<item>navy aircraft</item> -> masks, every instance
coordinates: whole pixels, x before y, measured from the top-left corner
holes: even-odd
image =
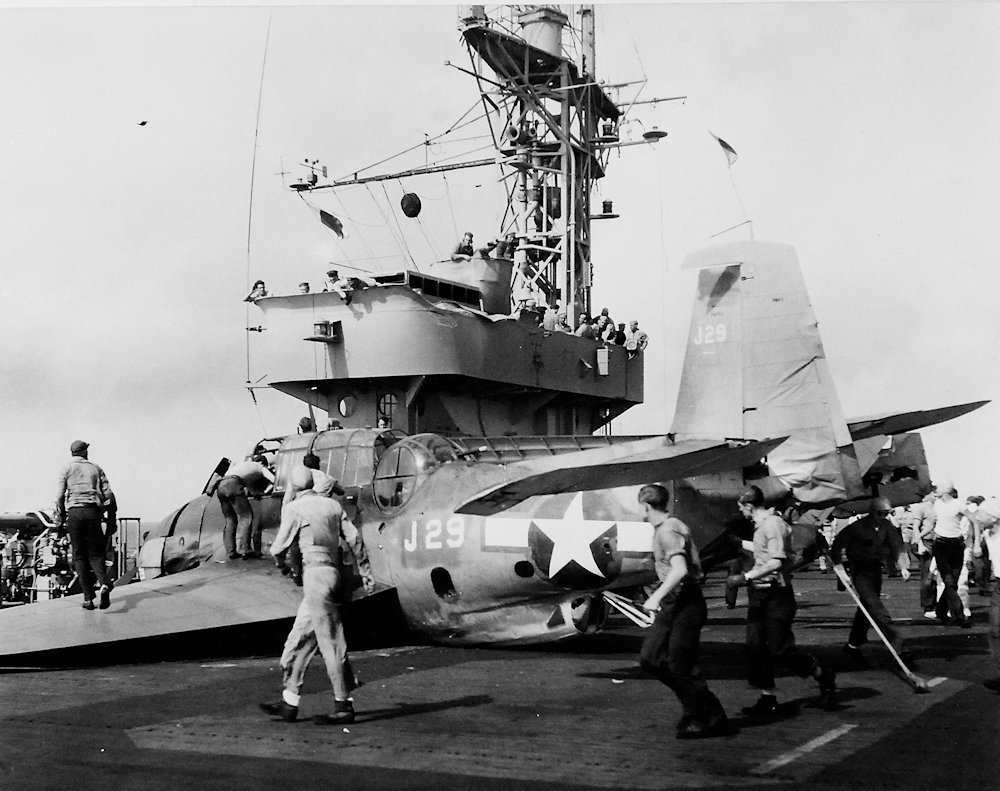
[[[371,594],[354,585],[353,622],[451,645],[515,645],[559,640],[599,628],[608,611],[602,591],[631,589],[654,581],[649,529],[635,505],[638,485],[654,480],[669,484],[675,513],[692,527],[698,544],[718,561],[726,555],[714,545],[741,489],[753,482],[801,527],[799,545],[805,545],[831,509],[862,510],[873,496],[888,496],[894,505],[915,502],[930,488],[928,467],[916,429],[961,415],[987,402],[846,421],[842,416],[798,263],[790,246],[760,243],[716,246],[685,263],[701,270],[672,432],[654,437],[560,436],[454,437],[365,428],[303,433],[263,443],[277,473],[273,491],[253,502],[254,516],[264,527],[264,548],[273,539],[290,473],[309,451],[321,458],[321,468],[341,481],[347,513],[362,531],[378,586]],[[301,594],[268,560],[229,560],[222,546],[222,513],[209,482],[205,491],[147,533],[138,558],[141,581],[115,590],[110,610],[83,618],[74,599],[56,600],[6,614],[0,666],[129,661],[178,655],[272,650],[294,616]]]

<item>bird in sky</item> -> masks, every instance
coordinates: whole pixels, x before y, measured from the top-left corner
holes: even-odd
[[[148,122],[144,120],[137,123],[138,126],[145,126],[147,123]]]

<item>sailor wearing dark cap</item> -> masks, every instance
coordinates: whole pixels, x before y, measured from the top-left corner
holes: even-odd
[[[780,662],[802,678],[813,676],[820,686],[820,704],[825,707],[832,705],[835,691],[835,673],[830,669],[821,667],[815,657],[796,648],[792,627],[797,607],[790,575],[785,570],[793,559],[791,528],[774,510],[766,507],[764,495],[758,487],[752,485],[738,497],[739,511],[754,521],[753,550],[754,564],[750,571],[729,576],[727,583],[735,586],[747,584],[749,592],[747,623],[748,683],[760,691],[760,697],[754,705],[742,709],[750,717],[765,717],[777,713],[777,702],[775,690],[775,663]]]
[[[871,500],[868,515],[849,524],[838,533],[832,545],[831,553],[834,563],[841,564],[845,555],[850,564],[853,584],[863,605],[899,655],[903,653],[902,637],[881,599],[883,561],[896,564],[904,581],[909,579],[909,557],[903,545],[901,537],[888,518],[892,508],[890,501],[882,496]],[[859,664],[862,659],[860,647],[868,640],[869,620],[859,608],[855,613],[848,640],[843,651]]]
[[[83,609],[94,610],[95,583],[99,592],[101,610],[110,607],[111,584],[106,575],[105,557],[106,553],[106,540],[101,527],[103,513],[113,500],[113,494],[104,471],[96,464],[88,460],[88,443],[78,439],[69,446],[73,459],[60,469],[55,507],[55,522],[61,534],[69,533],[76,568],[84,598]]]
[[[347,306],[349,305],[353,297],[354,288],[349,279],[341,277],[337,269],[331,269],[327,271],[327,279],[324,284],[323,291],[337,293]]]

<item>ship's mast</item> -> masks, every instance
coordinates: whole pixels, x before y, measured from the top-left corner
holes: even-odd
[[[262,297],[255,304],[265,312],[268,385],[344,420],[343,427],[374,425],[380,420],[407,432],[473,436],[565,436],[576,446],[576,435],[589,435],[643,399],[643,356],[596,339],[539,327],[537,310],[509,311],[512,285],[514,304],[530,296],[552,305],[559,301],[571,322],[591,310],[591,219],[612,214],[591,212],[591,195],[610,150],[621,145],[615,130],[621,113],[595,80],[593,8],[574,9],[576,28],[557,7],[501,7],[511,18],[488,20],[481,6],[462,12],[461,30],[473,65],[459,69],[475,79],[497,153],[494,158],[462,162],[442,161],[391,173],[373,173],[378,164],[322,185],[317,161],[306,161],[310,177],[291,187],[301,193],[473,167],[494,166],[507,194],[506,212],[497,229],[504,246],[484,247],[471,256],[434,261],[424,270],[381,271],[346,295],[338,290]]]
[[[509,192],[517,245],[515,256],[515,287],[537,289],[548,302],[560,301],[571,322],[591,310],[591,197],[595,181],[604,176],[600,144],[613,138],[620,111],[595,81],[594,7],[577,6],[578,26],[572,27],[568,16],[553,6],[527,6],[511,20],[488,20],[481,5],[460,8],[460,26],[481,85],[490,85],[504,133],[498,144],[502,165],[516,170],[516,188]],[[568,42],[577,49],[575,58],[568,52]],[[610,137],[598,136],[604,125]],[[567,28],[571,31],[570,42],[564,41]]]

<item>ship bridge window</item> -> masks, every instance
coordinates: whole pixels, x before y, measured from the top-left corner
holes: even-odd
[[[375,280],[383,284],[403,284],[427,297],[454,302],[478,309],[482,309],[482,293],[478,288],[452,281],[443,280],[408,271],[374,276]]]
[[[398,401],[396,394],[392,393],[384,393],[379,396],[377,403],[377,411],[379,419],[384,419],[387,423],[387,427],[391,427],[393,422],[394,413],[396,409]]]
[[[393,510],[406,504],[422,481],[437,468],[459,458],[455,446],[446,439],[435,434],[421,434],[403,439],[393,445],[382,455],[375,472],[374,487],[375,500],[379,507],[385,510]]]

